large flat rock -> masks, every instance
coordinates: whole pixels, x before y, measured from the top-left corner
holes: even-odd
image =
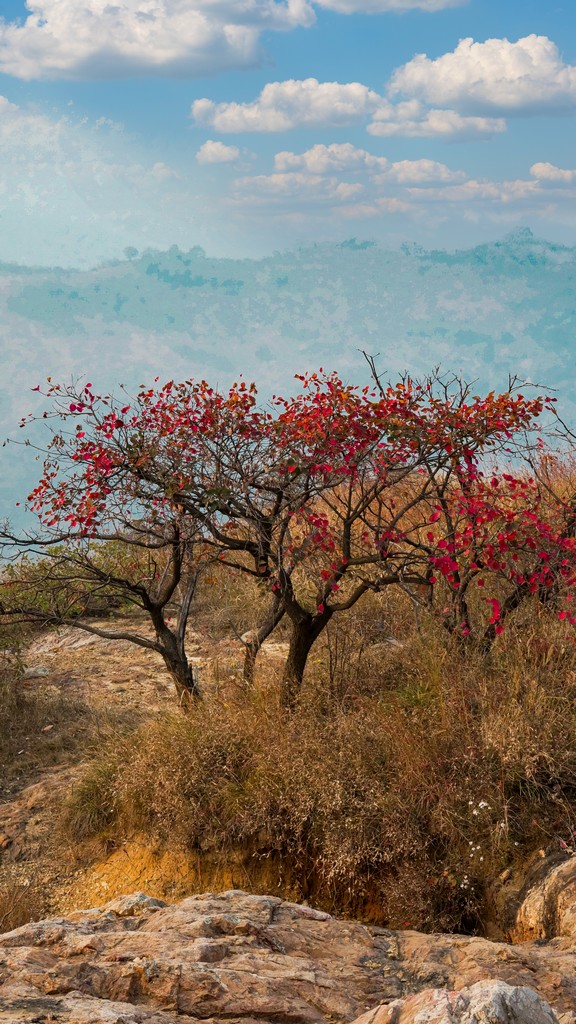
[[[171,1024],[176,1021],[237,1022],[244,1024],[335,1024],[352,1021],[375,1008],[429,989],[459,991],[489,979],[532,989],[546,1000],[563,1024],[576,1023],[576,965],[572,943],[568,938],[511,946],[474,937],[426,935],[367,927],[276,898],[233,891],[191,897],[173,906],[137,893],[96,909],[76,912],[66,917],[30,924],[0,937],[0,1020],[38,1024]]]

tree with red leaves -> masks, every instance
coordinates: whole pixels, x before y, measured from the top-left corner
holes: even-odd
[[[181,695],[199,695],[186,655],[185,638],[195,584],[203,565],[214,558],[234,571],[248,574],[271,592],[266,615],[246,646],[246,678],[250,680],[259,647],[284,616],[290,622],[290,644],[282,684],[281,703],[290,708],[297,702],[310,649],[333,617],[352,608],[367,593],[400,586],[462,638],[490,643],[501,630],[506,617],[531,593],[556,597],[574,585],[576,556],[564,501],[543,497],[540,480],[518,469],[518,462],[538,447],[530,432],[551,399],[524,396],[512,381],[505,393],[477,396],[458,378],[403,379],[393,386],[383,385],[372,363],[373,387],[356,388],[324,372],[299,378],[300,392],[287,400],[276,396],[269,406],[258,406],[256,387],[240,381],[223,394],[201,380],[155,385],[121,401],[96,394],[91,384],[75,386],[50,385],[47,392],[58,427],[47,448],[43,476],[27,501],[41,521],[41,534],[27,538],[4,537],[19,550],[41,549],[62,580],[81,577],[84,589],[117,593],[147,611],[155,637],[99,629],[100,634],[134,641],[161,653]],[[18,613],[99,632],[62,597],[47,610],[20,602]],[[123,573],[110,566],[103,554],[110,543],[123,552],[137,550],[137,558],[120,557]],[[168,612],[182,587],[185,591],[173,625]],[[515,472],[488,468],[489,460],[517,465]],[[18,610],[5,599],[4,613]],[[558,613],[573,619],[565,606]]]

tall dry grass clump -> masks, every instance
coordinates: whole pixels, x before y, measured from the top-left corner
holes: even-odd
[[[288,715],[256,693],[241,699],[209,699],[188,715],[162,716],[101,755],[71,794],[64,814],[67,833],[76,842],[98,834],[115,843],[143,834],[160,843],[197,852],[243,848],[255,858],[280,858],[298,879],[299,895],[334,910],[355,913],[388,923],[431,929],[474,929],[481,926],[486,884],[512,862],[539,846],[572,842],[576,824],[575,653],[560,623],[551,625],[536,606],[521,613],[531,618],[499,638],[490,655],[468,650],[431,623],[405,634],[402,647],[382,638],[374,618],[355,617],[356,636],[328,635],[310,667],[300,710]],[[394,632],[407,628],[408,609],[396,606],[394,621],[390,609],[383,609]],[[333,650],[340,644],[340,667]]]
[[[24,877],[14,869],[3,872],[0,882],[0,934],[17,928],[31,921],[39,920],[46,914],[46,895],[38,881],[34,876]]]

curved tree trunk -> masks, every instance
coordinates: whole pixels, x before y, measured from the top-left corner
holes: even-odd
[[[159,625],[156,630],[158,640],[157,649],[164,661],[167,669],[175,685],[181,705],[187,704],[202,697],[197,677],[197,672],[189,663],[185,653],[184,640],[175,634],[164,624]]]
[[[490,623],[486,628],[482,638],[482,646],[487,650],[489,650],[497,635],[497,626],[503,623],[507,616],[517,609],[531,594],[529,583],[525,583],[516,586],[514,590],[505,600],[501,606],[499,620]]]
[[[331,612],[327,609],[324,613],[314,616],[306,613],[293,620],[293,626],[288,655],[285,665],[281,684],[280,701],[282,707],[288,710],[294,710],[298,703],[307,662],[310,651],[314,643],[324,629],[331,617]]]
[[[258,631],[254,631],[254,634],[249,641],[245,641],[245,653],[243,671],[243,681],[246,686],[253,686],[255,670],[257,656],[262,645],[284,616],[285,610],[283,603],[280,599],[275,599],[268,617]]]
[[[181,704],[185,706],[191,702],[202,699],[201,691],[198,683],[197,672],[194,667],[190,666],[185,656],[175,659],[167,652],[163,651],[162,654],[166,667],[174,683]]]
[[[197,674],[193,668],[189,665],[185,648],[185,639],[186,625],[190,606],[197,580],[197,573],[189,584],[186,597],[183,602],[177,629],[173,631],[167,624],[164,617],[165,605],[149,603],[147,609],[152,620],[156,637],[155,648],[162,657],[175,686],[181,705],[189,707],[192,701],[199,700],[202,696],[198,683]]]

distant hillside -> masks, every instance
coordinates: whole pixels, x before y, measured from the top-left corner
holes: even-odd
[[[0,265],[0,335],[4,384],[0,414],[1,435],[11,434],[20,415],[33,407],[32,388],[48,375],[59,378],[85,373],[109,387],[122,382],[130,388],[153,377],[204,376],[224,384],[240,373],[259,381],[264,390],[289,390],[291,373],[324,365],[358,380],[365,374],[360,349],[380,354],[383,369],[422,372],[437,364],[479,379],[479,386],[504,386],[510,372],[557,387],[563,409],[570,415],[576,383],[576,248],[550,244],[522,229],[497,242],[454,253],[405,246],[394,252],[352,239],[338,245],[321,245],[256,260],[211,259],[202,250],[132,253],[130,259],[83,272]],[[2,489],[6,506],[31,476],[10,458],[4,461]]]

